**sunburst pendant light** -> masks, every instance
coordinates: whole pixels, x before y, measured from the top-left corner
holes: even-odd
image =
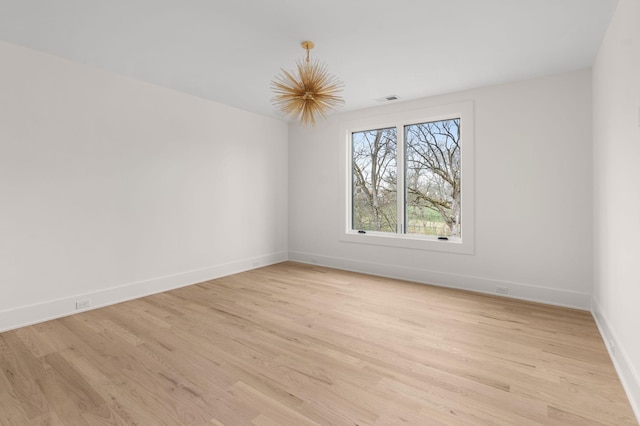
[[[344,103],[344,99],[338,95],[344,88],[344,84],[336,77],[328,73],[325,65],[316,60],[310,62],[309,51],[314,48],[314,43],[310,41],[303,41],[302,46],[306,51],[306,59],[297,61],[297,72],[291,72],[281,69],[282,73],[271,82],[271,87],[275,95],[272,99],[272,103],[287,115],[294,117],[305,125],[310,124],[315,125],[318,114],[326,119],[326,114],[329,110],[341,107]]]

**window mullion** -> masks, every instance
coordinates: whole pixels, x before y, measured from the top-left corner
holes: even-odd
[[[401,124],[396,127],[397,140],[396,155],[397,160],[396,162],[397,166],[396,177],[397,175],[396,186],[397,210],[397,233],[402,234],[406,233],[406,224],[405,201],[406,194],[405,185],[405,156],[404,139],[405,141],[404,128]]]

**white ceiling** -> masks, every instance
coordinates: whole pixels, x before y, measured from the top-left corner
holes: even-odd
[[[394,94],[405,100],[492,84],[590,67],[615,8],[616,0],[399,0],[393,1],[315,0],[0,0],[0,38],[7,41],[258,113],[276,116],[271,103],[270,81],[282,68],[293,69],[296,60],[305,57],[299,42],[308,39],[317,43],[311,55],[328,65],[329,71],[345,82],[345,111],[379,105],[379,99]]]

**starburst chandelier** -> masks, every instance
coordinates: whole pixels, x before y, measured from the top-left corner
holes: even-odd
[[[338,95],[344,88],[344,84],[336,77],[328,73],[325,65],[316,60],[310,62],[309,51],[314,48],[314,43],[310,41],[303,41],[302,46],[306,51],[306,59],[297,61],[297,72],[291,72],[281,69],[282,73],[271,82],[271,87],[275,95],[272,99],[272,103],[287,115],[294,117],[305,125],[310,124],[315,125],[317,115],[326,118],[326,114],[329,110],[341,107],[344,103],[344,99]]]

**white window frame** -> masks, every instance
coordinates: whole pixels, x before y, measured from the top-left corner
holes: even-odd
[[[474,191],[474,115],[472,100],[453,104],[430,107],[416,110],[373,116],[345,123],[341,133],[344,138],[341,170],[344,170],[344,178],[341,183],[341,218],[340,241],[351,243],[369,244],[411,249],[428,250],[464,254],[474,254]],[[352,223],[352,133],[369,130],[393,127],[397,127],[398,146],[404,146],[404,126],[415,124],[445,120],[460,117],[461,193],[461,214],[462,234],[460,238],[450,237],[446,240],[439,240],[437,236],[369,231],[362,233],[351,229]],[[404,152],[398,152],[397,158],[398,172],[398,195],[404,205]],[[398,231],[404,228],[404,216],[398,213]]]

